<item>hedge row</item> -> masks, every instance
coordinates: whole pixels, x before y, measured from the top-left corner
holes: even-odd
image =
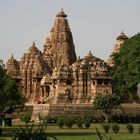
[[[115,115],[113,116],[112,117],[112,122],[117,123],[140,123],[140,116],[136,115],[137,116],[129,116],[121,115],[119,116]],[[91,116],[89,116],[87,117],[90,118],[91,123],[103,123],[105,120],[106,119],[102,116],[98,117]],[[62,116],[47,116],[46,119],[47,119],[47,123],[57,123],[58,118]],[[77,120],[77,119],[82,116],[72,116],[75,124]],[[87,116],[83,116],[82,118],[86,118]]]
[[[102,124],[102,128],[106,134],[107,133],[110,131],[111,128],[114,133],[119,133],[120,128],[119,124],[115,123],[110,124],[108,123],[104,123]],[[129,134],[130,134],[134,132],[134,125],[132,123],[128,123],[127,125],[126,123],[126,128]],[[140,124],[138,128],[138,132],[140,135]]]
[[[71,128],[74,124],[78,124],[76,125],[80,128],[85,127],[85,128],[89,128],[91,123],[92,123],[92,118],[88,116],[80,117],[82,116],[77,116],[77,117],[69,115],[65,115],[67,116],[56,116],[58,117],[54,116],[56,117],[47,116],[43,118],[40,119],[44,121],[43,122],[47,124],[50,123],[57,123],[57,124],[60,128],[64,128],[62,127],[65,126],[69,128]]]

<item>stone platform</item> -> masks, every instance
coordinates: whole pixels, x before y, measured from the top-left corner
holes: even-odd
[[[93,111],[93,108],[91,104],[68,104],[64,103],[62,104],[26,104],[25,108],[26,112],[28,112],[32,113],[32,118],[33,120],[37,120],[39,115],[44,116],[55,116],[66,115],[83,116],[87,116],[85,115],[93,116],[97,117],[101,115],[97,112]],[[126,115],[131,116],[140,115],[140,104],[134,103],[129,103],[125,104],[122,104],[122,107],[124,111],[117,110],[113,113],[116,115]]]

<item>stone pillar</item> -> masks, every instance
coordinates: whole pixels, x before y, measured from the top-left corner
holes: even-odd
[[[32,92],[32,73],[31,69],[28,69],[27,72],[27,100],[31,98],[30,97]]]
[[[39,90],[40,86],[39,88],[39,83],[37,79],[34,79],[33,84],[33,92],[34,96],[33,94],[33,100],[39,98],[39,94],[40,88]]]
[[[23,86],[22,90],[23,96],[24,94],[26,97],[27,92],[27,70],[24,70],[22,74],[22,88]]]

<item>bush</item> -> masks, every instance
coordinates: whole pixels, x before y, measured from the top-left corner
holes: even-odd
[[[101,123],[105,121],[104,117],[102,116],[97,116],[99,117],[95,116],[97,117],[92,116],[91,118],[91,122],[94,123]]]
[[[112,116],[112,122],[120,123],[124,123],[133,122],[134,118],[133,117],[129,117],[124,115],[117,116],[119,115],[116,115]]]
[[[51,123],[57,123],[58,116],[53,116],[52,119]]]
[[[78,116],[80,117],[77,117],[76,121],[78,128],[82,128],[83,126],[83,121],[82,117]]]
[[[2,136],[2,128],[0,126],[0,136]]]
[[[128,133],[131,133],[129,134],[133,133],[134,129],[133,124],[127,124],[126,127],[128,131]]]
[[[115,115],[113,116],[112,116],[111,120],[112,118],[112,122],[120,123],[119,116]]]
[[[120,129],[119,125],[117,124],[112,124],[112,127],[111,128],[114,133],[118,133]]]
[[[134,122],[136,123],[140,123],[140,116],[138,115],[137,114],[134,118]]]
[[[47,123],[57,123],[57,116],[47,116]]]
[[[71,128],[73,126],[74,122],[74,118],[71,116],[66,116],[64,120],[64,124],[69,128]]]
[[[42,122],[43,122],[45,126],[47,126],[49,119],[49,117],[47,116],[43,117],[42,118]]]
[[[91,123],[91,118],[89,116],[85,116],[84,119],[84,124],[87,129],[90,127]]]
[[[64,118],[65,117],[61,116],[57,119],[57,123],[60,128],[63,128],[64,124]]]
[[[138,132],[140,135],[140,124],[138,128]]]
[[[38,126],[33,125],[29,126],[28,124],[24,127],[20,127],[13,131],[12,134],[13,140],[51,140],[49,139],[57,140],[57,139],[56,137],[47,135],[46,131],[45,133],[46,127],[42,124]]]
[[[117,116],[119,115],[114,115],[113,117],[112,115],[112,120],[113,122],[122,123],[140,123],[140,116],[139,115],[133,116],[127,116],[123,115]]]
[[[21,121],[26,122],[24,123],[29,123],[29,122],[31,118],[31,114],[27,112],[22,112],[19,117],[20,117]]]
[[[106,123],[102,124],[102,127],[105,133],[108,133],[110,129],[110,124]]]

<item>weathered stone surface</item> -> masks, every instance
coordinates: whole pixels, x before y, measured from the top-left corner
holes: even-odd
[[[51,67],[49,68],[54,68],[60,65],[61,64],[65,64],[69,66],[76,61],[76,59],[75,46],[74,46],[72,34],[69,26],[68,19],[66,18],[67,16],[62,9],[57,15],[55,20],[54,25],[51,30],[50,35],[46,40],[44,47],[43,55],[45,60],[48,64]]]
[[[92,104],[92,103],[94,99],[97,94],[103,94],[112,93],[112,90],[111,77],[108,76],[109,69],[106,63],[102,60],[94,56],[93,56],[91,52],[89,52],[89,54],[82,59],[78,59],[72,66],[74,81],[74,93],[75,99],[77,98],[78,100],[73,101],[76,103],[83,103]]]
[[[65,104],[70,104],[71,108],[75,109],[75,104],[82,104],[86,106],[91,105],[94,99],[97,94],[105,94],[113,92],[112,91],[111,78],[108,74],[109,69],[107,64],[102,60],[92,55],[91,51],[83,58],[79,58],[76,60],[75,46],[74,45],[71,31],[68,23],[67,16],[62,9],[57,15],[55,21],[54,25],[51,31],[50,35],[46,40],[44,47],[43,53],[37,48],[34,42],[27,52],[23,54],[20,61],[18,62],[12,57],[8,61],[6,65],[7,73],[12,77],[16,78],[21,86],[22,93],[25,95],[28,100],[28,103],[41,104],[50,104],[50,107],[54,108],[58,105]],[[56,109],[49,109],[53,112]]]
[[[47,69],[47,65],[46,65],[41,52],[39,51],[35,45],[35,43],[34,41],[32,45],[28,50],[26,54],[25,52],[21,59],[20,64],[20,75],[22,79],[21,81],[22,89],[23,94],[27,97],[30,102],[35,99],[35,98],[39,96],[40,85],[40,81],[43,76],[47,73],[49,73],[49,69]]]
[[[12,77],[13,78],[17,76],[18,76],[19,72],[19,62],[15,59],[14,58],[13,54],[11,57],[7,62],[5,66],[6,72],[6,73]]]
[[[114,63],[113,60],[113,54],[119,53],[122,45],[127,38],[128,40],[128,37],[124,34],[123,30],[118,37],[116,39],[113,50],[110,56],[109,57],[108,62],[107,60],[108,65],[112,67]]]
[[[96,118],[101,118],[102,114],[101,114],[98,112],[93,110],[93,106],[90,104],[75,104],[63,103],[61,104],[37,104],[39,105],[31,104],[27,104],[25,108],[25,111],[32,113],[32,120],[35,121],[39,121],[39,115],[44,116],[60,116],[65,115],[82,116],[86,116],[86,115],[90,116],[94,116]],[[114,110],[113,114],[111,115],[122,115],[131,117],[132,116],[139,116],[140,114],[140,104],[134,103],[126,103],[121,105],[122,109],[118,110]]]

